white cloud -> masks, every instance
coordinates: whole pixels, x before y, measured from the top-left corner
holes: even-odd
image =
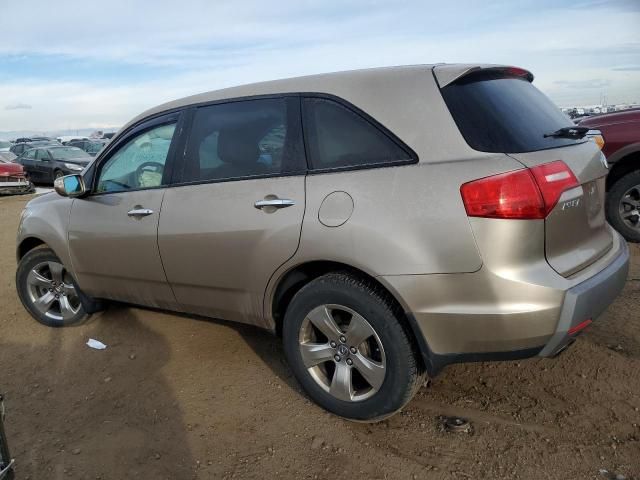
[[[8,104],[27,102],[35,107],[31,111],[17,110],[0,112],[0,130],[20,128],[47,129],[121,124],[148,107],[181,96],[242,83],[337,70],[413,63],[452,62],[483,62],[513,64],[533,70],[537,85],[559,103],[595,103],[604,89],[610,102],[640,100],[640,71],[629,67],[640,65],[640,11],[634,2],[591,2],[585,5],[559,6],[553,1],[540,6],[537,2],[449,2],[369,2],[353,0],[336,3],[289,0],[275,3],[250,0],[227,2],[196,0],[141,2],[114,0],[108,3],[63,0],[44,2],[3,2],[0,11],[1,18],[29,18],[29,35],[20,21],[4,23],[0,54],[26,58],[55,56],[62,62],[71,59],[120,64],[122,73],[105,79],[79,74],[71,81],[45,75],[0,81],[0,98]],[[155,79],[140,79],[129,74],[132,69],[158,73]]]
[[[32,108],[32,106],[28,104],[22,103],[13,103],[5,106],[5,110],[15,110],[26,109],[28,110]]]

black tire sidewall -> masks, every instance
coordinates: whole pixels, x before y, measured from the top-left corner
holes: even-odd
[[[283,328],[284,349],[290,366],[303,388],[314,401],[324,408],[342,417],[355,420],[370,421],[384,418],[399,410],[413,395],[417,373],[414,353],[406,333],[388,304],[361,284],[327,276],[314,280],[300,290],[293,299],[286,312]],[[299,333],[303,320],[312,309],[323,304],[337,304],[348,307],[363,316],[372,326],[381,340],[386,355],[386,376],[381,389],[368,399],[357,402],[347,402],[335,398],[318,385],[304,366],[299,347]]]
[[[606,198],[606,215],[609,222],[626,240],[633,242],[640,242],[640,230],[634,229],[628,226],[621,217],[619,211],[619,206],[623,196],[629,189],[636,185],[640,185],[640,169],[629,173],[617,180],[610,188]]]
[[[33,307],[27,288],[27,277],[31,269],[41,262],[52,261],[62,263],[52,250],[48,248],[37,248],[27,253],[19,262],[16,274],[16,286],[19,298],[25,308],[35,320],[44,325],[51,327],[61,327],[73,325],[83,322],[88,316],[82,304],[77,314],[71,320],[55,320],[43,315]],[[74,280],[74,284],[77,290],[78,288]]]

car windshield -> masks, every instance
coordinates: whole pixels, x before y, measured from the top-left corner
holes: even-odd
[[[61,147],[49,149],[52,155],[55,159],[67,160],[74,159],[86,159],[87,155],[84,151],[78,148],[74,147]]]

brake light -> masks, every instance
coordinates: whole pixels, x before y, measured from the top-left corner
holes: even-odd
[[[461,193],[467,215],[473,217],[512,219],[544,219],[555,206],[562,192],[579,185],[575,176],[566,164],[560,160],[528,169],[523,169],[484,178],[461,185]]]
[[[540,165],[530,169],[534,176],[542,194],[545,204],[546,211],[545,216],[554,208],[563,192],[572,188],[579,186],[579,182],[573,173],[563,161],[558,160],[553,162]]]
[[[516,67],[509,67],[505,69],[505,71],[508,75],[525,78],[532,82],[533,79],[533,75],[528,71],[522,68]]]

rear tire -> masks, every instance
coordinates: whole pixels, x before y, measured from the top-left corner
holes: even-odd
[[[640,242],[640,169],[629,173],[620,178],[612,185],[607,193],[606,202],[606,215],[609,222],[627,241],[634,242]]]
[[[394,414],[407,404],[423,383],[424,371],[414,349],[410,334],[401,322],[402,312],[384,290],[370,282],[345,273],[330,273],[308,283],[295,295],[286,311],[283,328],[283,338],[285,354],[294,374],[308,395],[318,404],[332,413],[351,420],[372,422],[381,420]]]
[[[98,303],[89,298],[81,292],[75,281],[52,250],[46,247],[39,247],[30,251],[20,260],[16,274],[16,286],[19,297],[26,310],[41,324],[52,327],[59,327],[80,324],[89,318],[87,310],[96,311]]]

